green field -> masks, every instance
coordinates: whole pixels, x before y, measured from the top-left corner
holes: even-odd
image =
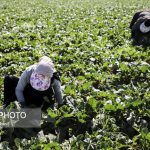
[[[48,149],[57,150],[61,149],[66,150],[116,150],[120,149],[125,150],[150,150],[150,65],[146,62],[150,62],[150,48],[143,48],[140,46],[133,46],[130,37],[131,33],[129,27],[130,22],[135,12],[147,9],[150,5],[150,1],[146,0],[141,1],[135,0],[51,0],[1,0],[0,5],[0,100],[3,101],[3,81],[5,74],[14,75],[19,77],[26,67],[38,61],[41,56],[47,55],[54,61],[56,68],[60,73],[64,99],[67,104],[58,110],[49,110],[49,115],[54,117],[57,120],[55,125],[57,125],[70,117],[75,116],[78,122],[83,125],[92,119],[93,125],[92,132],[79,133],[71,128],[69,129],[70,138],[61,144],[56,139],[50,140],[44,140],[34,137],[30,140],[24,139],[15,139],[15,143],[16,149],[22,150],[50,150]],[[9,149],[8,142],[4,141],[0,143],[0,149]]]

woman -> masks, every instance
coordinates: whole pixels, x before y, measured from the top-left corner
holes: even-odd
[[[149,46],[150,44],[150,11],[143,11],[135,13],[130,24],[131,34],[131,38],[133,39],[134,43],[134,44],[138,45]]]
[[[15,77],[11,76],[6,76],[4,80],[4,103],[3,108],[7,107],[12,101],[18,100],[19,103],[21,107],[28,107],[32,106],[36,107],[40,107],[45,110],[47,108],[55,103],[53,97],[55,98],[58,104],[60,107],[63,103],[62,93],[61,88],[60,79],[58,74],[55,70],[54,65],[52,61],[49,57],[45,56],[43,56],[39,61],[37,64],[34,64],[28,67],[22,74],[20,78]]]

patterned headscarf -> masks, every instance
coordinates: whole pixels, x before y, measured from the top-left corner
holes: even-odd
[[[49,57],[45,56],[41,57],[43,58],[40,58],[39,62],[36,67],[32,74],[31,73],[30,82],[31,86],[35,89],[39,91],[43,91],[47,90],[50,86],[51,82],[51,79],[53,75],[54,71],[54,65],[52,61]]]

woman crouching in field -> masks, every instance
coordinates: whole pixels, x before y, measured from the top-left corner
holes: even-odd
[[[150,44],[150,11],[143,11],[135,13],[130,24],[131,33],[131,37],[133,40],[134,44],[138,45],[149,46]]]
[[[63,103],[62,93],[60,79],[58,74],[55,70],[54,65],[52,61],[49,57],[45,56],[43,56],[39,61],[37,64],[34,64],[28,67],[22,74],[20,78],[19,78],[12,76],[6,76],[4,79],[4,97],[3,108],[7,107],[12,101],[18,100],[20,108],[21,107],[28,107],[32,106],[36,107],[40,107],[44,110],[53,105],[55,101],[54,101],[53,97],[55,98],[58,104],[60,107]]]

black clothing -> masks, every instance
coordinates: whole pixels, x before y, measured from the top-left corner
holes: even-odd
[[[130,27],[131,31],[131,38],[133,39],[133,43],[137,45],[149,46],[150,44],[150,31],[146,33],[141,32],[140,30],[140,26],[143,22],[145,25],[145,26],[149,27],[150,25],[150,11],[141,11],[136,13],[135,13],[133,17],[129,27]]]
[[[43,108],[44,110],[48,108],[49,106],[54,104],[54,97],[53,99],[54,94],[52,86],[51,86],[45,91],[38,91],[33,88],[32,87],[30,84],[27,84],[25,88],[23,94],[24,92],[25,102],[27,106],[31,105],[35,105],[37,107],[41,107],[43,104]],[[15,89],[19,80],[19,78],[12,76],[6,76],[4,79],[4,102],[3,102],[6,106],[10,104],[10,102],[17,100],[16,94],[15,93]],[[51,78],[51,82],[52,84],[54,79],[60,80],[59,75],[56,73],[54,73],[52,79]],[[48,101],[45,101],[44,97],[50,101],[46,102]]]

